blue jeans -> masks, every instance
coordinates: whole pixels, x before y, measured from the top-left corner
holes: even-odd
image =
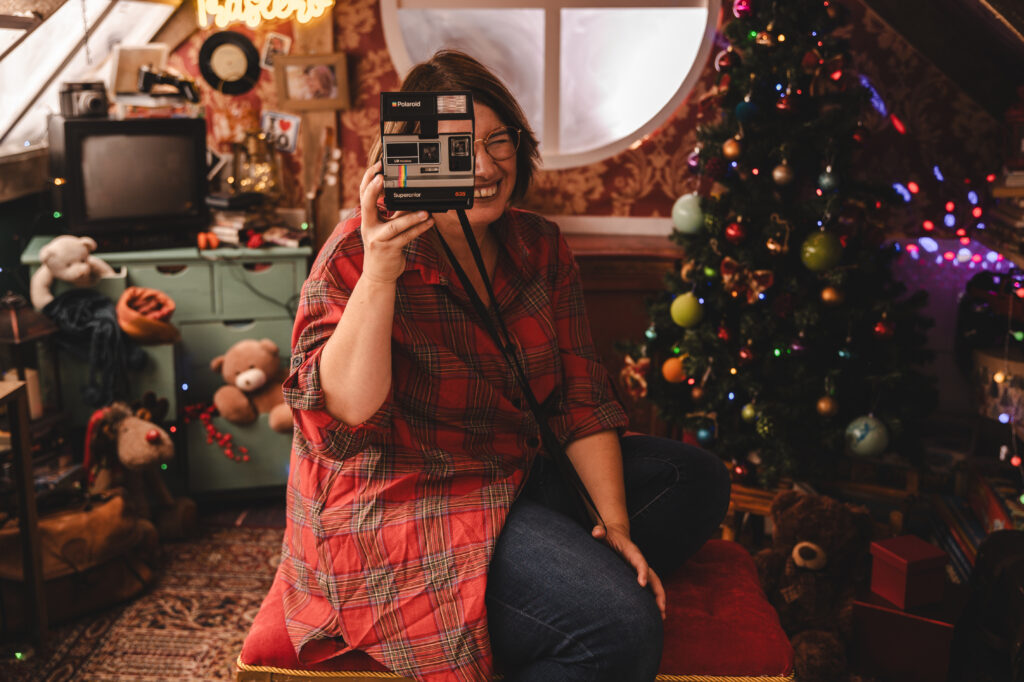
[[[560,505],[551,495],[549,461],[537,460],[526,489],[512,506],[491,562],[486,595],[490,636],[496,663],[509,682],[586,681],[652,681],[657,673],[662,651],[662,622],[651,591],[638,585],[636,572],[616,552],[590,536],[591,527],[555,509]],[[629,436],[621,439],[627,505],[633,539],[663,581],[715,533],[727,510],[730,487],[729,471],[717,456],[673,440],[644,436]]]

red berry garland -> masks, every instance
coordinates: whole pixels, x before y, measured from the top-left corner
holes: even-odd
[[[186,424],[197,419],[201,422],[207,433],[207,444],[217,443],[223,451],[226,457],[233,460],[246,462],[250,460],[248,448],[240,445],[236,447],[230,433],[220,432],[211,421],[217,409],[212,405],[197,403],[184,407],[184,420]]]

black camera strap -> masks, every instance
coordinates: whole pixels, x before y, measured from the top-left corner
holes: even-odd
[[[456,209],[457,215],[493,308],[493,319],[439,230],[436,231],[445,252],[479,316],[483,321],[488,332],[510,366],[524,396],[538,424],[542,443],[563,478],[578,494],[586,512],[590,517],[603,525],[603,520],[589,493],[563,447],[548,424],[548,411],[538,402],[529,385],[526,375],[499,310],[479,247],[464,210]]]

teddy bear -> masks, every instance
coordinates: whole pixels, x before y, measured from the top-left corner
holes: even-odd
[[[89,237],[81,237],[69,235],[61,235],[53,239],[40,249],[39,256],[41,264],[31,278],[30,285],[30,298],[34,307],[40,311],[55,298],[51,290],[54,281],[66,281],[76,287],[85,288],[94,286],[101,277],[115,276],[116,272],[111,265],[91,254],[97,247],[96,241]]]
[[[197,535],[198,515],[195,501],[185,497],[175,498],[160,476],[160,466],[173,458],[174,446],[168,433],[155,423],[167,412],[166,400],[157,401],[148,394],[142,406],[134,409],[124,402],[115,402],[94,412],[88,423],[83,467],[86,472],[89,492],[94,494],[117,488],[122,488],[126,512],[153,521],[162,540],[173,540]]]
[[[220,416],[235,424],[247,424],[256,420],[259,414],[268,413],[269,424],[275,431],[286,433],[291,431],[293,424],[291,410],[284,402],[281,384],[283,377],[280,367],[278,346],[272,340],[265,338],[260,340],[244,339],[233,344],[224,355],[217,356],[210,363],[211,370],[220,373],[225,382],[213,395],[213,404]]]
[[[778,493],[771,504],[770,517],[774,527],[771,547],[759,551],[754,557],[764,591],[778,612],[782,626],[790,637],[794,648],[796,677],[803,682],[839,682],[853,679],[847,668],[846,646],[851,632],[852,604],[857,584],[866,576],[873,523],[867,508],[843,503],[830,497],[788,490]]]

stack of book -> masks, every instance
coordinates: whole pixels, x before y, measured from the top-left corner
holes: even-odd
[[[218,210],[212,212],[210,229],[219,239],[223,243],[229,244],[237,246],[240,244],[240,234],[245,229],[247,222],[247,213],[243,211]]]

